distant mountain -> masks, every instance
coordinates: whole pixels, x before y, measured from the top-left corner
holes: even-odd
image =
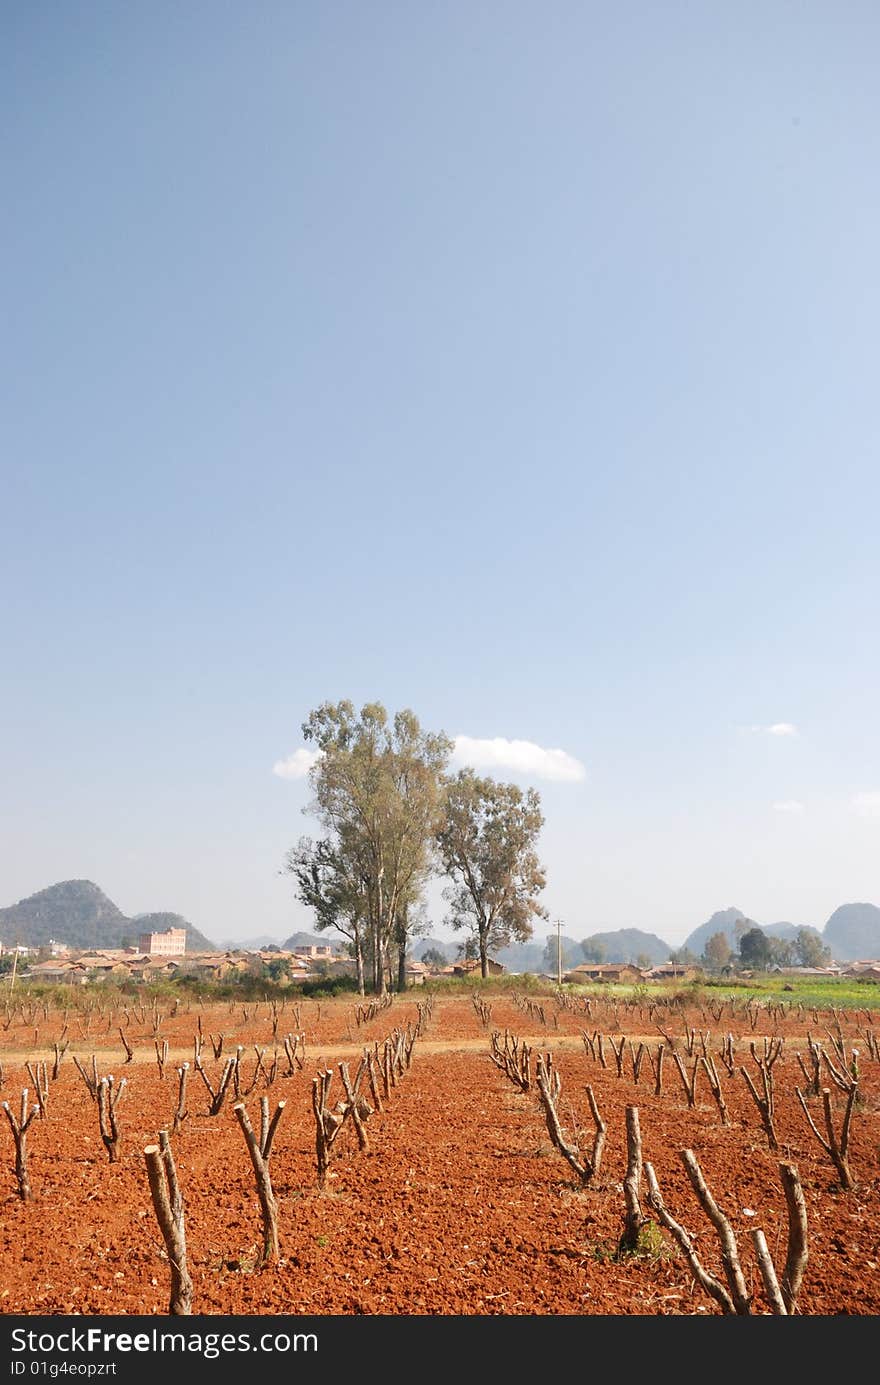
[[[880,958],[880,908],[870,903],[849,903],[841,906],[832,913],[823,930],[822,938],[839,962]]]
[[[708,938],[718,932],[723,932],[732,948],[736,952],[742,932],[757,926],[767,935],[784,940],[793,940],[802,929],[817,936],[829,950],[837,963],[880,958],[880,908],[867,902],[841,905],[831,916],[822,929],[785,922],[764,925],[746,916],[739,909],[731,908],[716,913],[691,933],[684,944],[696,956],[701,956]]]
[[[330,945],[340,951],[348,939],[329,929],[324,933],[320,934],[313,934],[303,931],[296,932],[286,939],[281,945],[282,950],[291,951],[297,947],[314,946],[325,946]]]
[[[490,955],[512,973],[540,975],[546,972],[544,956],[545,946],[544,942],[530,942],[526,943],[515,943],[492,952]]]
[[[786,922],[779,922],[774,924],[760,925],[765,933],[782,940],[793,941],[802,929],[816,934],[817,937],[821,937],[821,932],[809,925],[799,925]]]
[[[755,920],[751,919],[734,906],[714,913],[704,924],[693,930],[682,945],[697,957],[702,955],[709,938],[720,932],[724,934],[732,950],[738,950],[739,940],[743,933],[758,925]]]
[[[424,938],[420,937],[412,948],[412,955],[414,960],[421,961],[425,953],[430,950],[439,951],[446,959],[447,963],[452,963],[458,960],[459,948],[460,944],[456,941],[445,941],[430,937]]]
[[[591,944],[603,952],[603,960],[609,963],[635,963],[642,956],[647,957],[652,965],[658,965],[667,961],[674,950],[656,935],[633,928],[627,928],[618,930],[596,933],[584,940],[584,944]],[[578,959],[579,963],[584,961],[586,956],[582,948],[582,956]]]
[[[0,911],[0,938],[6,946],[22,945],[32,947],[46,946],[52,939],[83,950],[119,947],[125,942],[136,943],[138,934],[145,931],[163,931],[169,927],[185,927],[187,931],[187,951],[214,950],[215,945],[178,914],[147,914],[129,919],[93,882],[85,880],[69,880],[55,884]]]
[[[643,954],[655,965],[667,961],[671,955],[686,948],[699,959],[702,955],[708,939],[719,932],[724,934],[732,951],[737,952],[742,934],[757,926],[770,937],[792,942],[802,929],[817,936],[830,950],[834,960],[841,963],[880,957],[880,908],[871,904],[842,905],[833,913],[823,929],[787,921],[761,924],[735,906],[718,911],[689,934],[681,948],[674,948],[655,934],[632,927],[593,933],[583,941],[602,945],[606,962],[634,962]],[[555,947],[557,935],[552,934],[543,939],[513,944],[491,953],[510,973],[556,974]],[[430,947],[437,948],[452,961],[457,960],[459,943],[420,938],[412,952],[417,959]],[[585,959],[582,943],[563,937],[563,964],[567,969]]]

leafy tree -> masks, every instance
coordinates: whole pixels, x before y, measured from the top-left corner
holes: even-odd
[[[605,962],[607,955],[607,947],[604,941],[594,937],[589,937],[581,941],[581,948],[586,961],[597,964],[601,964]]]
[[[459,961],[463,961],[470,962],[478,960],[479,954],[479,950],[478,939],[472,935],[457,945],[457,957]]]
[[[428,948],[421,954],[421,960],[426,966],[433,967],[445,967],[447,964],[447,960],[443,952],[436,948]]]
[[[412,892],[408,892],[402,898],[401,905],[395,918],[392,932],[391,947],[396,954],[397,972],[397,988],[400,992],[406,989],[406,960],[409,938],[427,934],[430,928],[430,924],[423,902],[413,896]]]
[[[290,979],[291,965],[290,959],[286,957],[273,957],[266,964],[265,970],[269,979],[276,983]]]
[[[692,966],[698,964],[698,959],[691,949],[686,946],[670,951],[669,961],[675,965],[686,966]]]
[[[710,936],[706,942],[703,953],[703,960],[708,967],[713,970],[721,970],[729,963],[732,952],[727,936],[724,931],[718,931]]]
[[[734,939],[737,949],[743,935],[750,930],[758,926],[754,921],[744,917],[740,917],[735,922],[733,927]]]
[[[795,949],[792,941],[784,938],[777,938],[767,934],[767,940],[770,951],[770,963],[782,967],[789,967],[794,965],[795,957]]]
[[[358,993],[364,995],[364,934],[368,911],[368,899],[365,883],[352,853],[346,854],[326,838],[315,842],[305,836],[286,854],[284,871],[294,875],[298,900],[314,911],[316,928],[320,931],[331,928],[348,938],[355,961]]]
[[[760,927],[756,926],[743,933],[739,940],[739,954],[741,965],[748,968],[765,969],[771,960],[772,952],[767,936]]]
[[[312,712],[302,728],[305,740],[312,743],[319,754],[308,775],[314,799],[307,809],[319,817],[346,885],[355,889],[362,904],[372,990],[383,995],[388,987],[387,967],[390,947],[396,946],[402,970],[408,929],[417,917],[416,907],[432,864],[432,849],[443,812],[443,775],[454,743],[443,733],[425,733],[411,710],[399,711],[391,721],[381,703],[366,704],[357,716],[350,700],[324,704]]]
[[[452,883],[443,893],[452,910],[447,920],[453,928],[467,930],[475,942],[483,978],[487,977],[489,951],[516,941],[525,943],[532,935],[532,918],[547,918],[549,914],[537,898],[547,881],[536,851],[536,841],[544,822],[538,792],[531,788],[524,792],[516,785],[478,776],[467,767],[446,782],[444,813],[436,839],[442,864]]]
[[[558,941],[561,942],[561,959],[563,971],[569,970],[577,963],[579,956],[579,944],[574,940],[563,935],[560,940],[556,934],[551,934],[546,936],[542,962],[543,969],[548,974],[556,975],[558,959]]]
[[[808,928],[800,928],[794,940],[794,952],[799,965],[807,967],[818,967],[827,966],[831,961],[831,951],[822,941],[821,937],[815,930]]]

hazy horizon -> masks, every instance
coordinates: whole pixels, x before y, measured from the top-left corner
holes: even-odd
[[[630,928],[654,935],[674,948],[682,945],[694,930],[700,927],[717,913],[735,908],[745,917],[764,927],[786,924],[811,927],[821,934],[834,909],[820,922],[788,917],[768,918],[748,909],[742,909],[735,903],[712,908],[705,916],[682,928],[679,935],[674,936],[633,921],[611,925],[599,922],[580,930],[563,921],[562,934],[578,942],[594,934]],[[303,932],[345,942],[345,937],[331,929],[319,932],[309,911],[303,911],[303,918],[297,923],[280,930],[255,926],[246,930],[222,931],[183,915],[188,923],[195,927],[213,942],[223,946],[229,943],[244,944],[249,940],[266,937],[279,945],[294,933]],[[415,947],[427,937],[450,943],[463,943],[468,935],[465,930],[454,930],[439,918],[426,929],[413,936],[411,946]],[[556,922],[539,920],[534,928],[530,942],[542,943],[549,937],[557,937]],[[133,921],[148,913],[183,913],[172,908],[129,913],[111,893],[102,891]],[[0,909],[20,903],[41,891],[34,891],[5,905],[0,901]],[[844,904],[869,903],[873,901],[842,900],[836,908]],[[432,894],[437,898],[440,882],[434,880]],[[103,890],[99,881],[92,882]]]

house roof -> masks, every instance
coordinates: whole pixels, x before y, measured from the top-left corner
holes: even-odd
[[[642,970],[636,963],[584,963],[568,970],[570,974],[609,974],[618,972],[622,970],[629,970],[638,972]]]
[[[653,976],[660,975],[669,975],[671,976],[680,975],[689,971],[698,970],[699,968],[697,963],[671,963],[667,963],[659,964],[649,969],[649,975]]]
[[[481,965],[479,960],[470,960],[454,963],[452,966],[452,973],[460,975],[468,975],[474,972],[480,971]],[[494,959],[488,957],[487,961],[488,969],[497,973],[504,972],[506,968]]]

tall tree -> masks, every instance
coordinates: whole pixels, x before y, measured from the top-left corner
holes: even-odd
[[[587,962],[598,964],[605,963],[607,956],[607,946],[604,940],[593,936],[582,939],[581,948]]]
[[[347,855],[327,839],[314,841],[304,836],[286,855],[284,871],[294,876],[298,900],[315,912],[315,927],[320,931],[331,928],[349,939],[356,966],[358,992],[364,995],[364,933],[367,916],[367,896],[361,873],[353,853]]]
[[[489,950],[530,939],[533,919],[550,917],[537,898],[547,881],[536,851],[536,841],[544,823],[538,792],[530,788],[525,793],[517,786],[477,776],[472,769],[465,769],[446,781],[445,814],[436,838],[444,870],[453,883],[443,892],[452,909],[448,921],[456,929],[467,929],[475,943],[483,978],[487,977]]]
[[[732,950],[725,931],[721,930],[711,935],[705,943],[703,954],[703,960],[710,969],[719,971],[729,963],[732,955]]]
[[[794,943],[790,940],[767,935],[767,940],[770,951],[769,963],[783,967],[793,966],[795,962],[795,950]]]
[[[754,926],[741,935],[739,942],[739,955],[741,964],[745,967],[763,969],[767,967],[772,957],[772,951],[768,937],[759,926]]]
[[[306,810],[318,816],[335,853],[344,864],[346,877],[357,882],[363,897],[367,947],[373,992],[384,995],[389,983],[388,970],[389,946],[394,943],[400,956],[408,928],[432,864],[433,844],[442,813],[443,775],[454,743],[443,733],[426,733],[411,710],[399,711],[391,721],[382,703],[365,704],[358,716],[349,700],[324,704],[312,712],[302,727],[304,738],[319,752],[309,775],[314,800]]]
[[[794,950],[799,965],[806,967],[824,967],[830,963],[832,954],[830,949],[824,944],[820,935],[813,928],[800,928],[794,940]]]
[[[579,959],[580,943],[564,935],[553,934],[546,935],[544,950],[542,956],[542,965],[546,974],[556,976],[559,962],[563,971],[567,971],[574,967]]]

